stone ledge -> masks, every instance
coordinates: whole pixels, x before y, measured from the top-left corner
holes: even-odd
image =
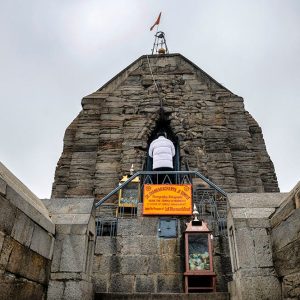
[[[283,201],[284,201],[288,194],[289,193],[229,193],[228,196],[228,200],[231,208],[275,208],[280,206]]]
[[[55,233],[55,226],[49,217],[49,213],[45,206],[40,199],[27,188],[22,182],[1,163],[0,164],[0,170],[1,188],[1,192],[11,203],[13,205],[25,213],[29,217],[49,232],[53,234]]]

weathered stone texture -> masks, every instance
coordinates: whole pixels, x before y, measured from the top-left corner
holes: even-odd
[[[0,299],[44,299],[50,275],[50,268],[52,256],[54,225],[49,217],[49,213],[41,201],[8,170],[5,166],[0,163]]]
[[[300,207],[299,203],[300,195],[300,184],[299,182],[286,198],[280,207],[272,217],[271,220],[272,230],[271,234],[274,265],[277,273],[281,279],[282,283],[283,299],[299,299],[300,295]]]
[[[179,138],[182,167],[187,160],[190,168],[199,170],[227,192],[275,192],[279,190],[273,165],[267,153],[261,130],[257,123],[244,108],[243,99],[233,94],[192,63],[179,54],[159,56],[149,56],[150,63],[163,99],[163,105],[173,132]],[[101,197],[109,192],[117,185],[119,176],[129,169],[133,162],[136,170],[141,169],[147,155],[148,141],[159,117],[160,102],[150,72],[147,57],[143,56],[136,61],[97,91],[82,100],[82,110],[66,131],[64,139],[64,149],[56,170],[52,193],[52,197],[90,196]]]

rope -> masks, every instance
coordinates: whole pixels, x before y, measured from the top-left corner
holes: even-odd
[[[154,77],[150,63],[149,57],[150,56],[146,55],[147,56],[147,60],[150,71],[152,78],[153,81],[158,95],[160,102],[160,107],[162,110],[162,99],[160,95],[158,87]]]

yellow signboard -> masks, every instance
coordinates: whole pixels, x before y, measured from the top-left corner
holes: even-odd
[[[160,185],[154,184],[144,184],[143,210],[143,215],[192,215],[192,188],[190,184],[179,185],[173,184],[164,184]]]

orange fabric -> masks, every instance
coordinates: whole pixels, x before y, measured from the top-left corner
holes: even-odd
[[[161,11],[157,19],[153,25],[150,29],[151,32],[155,26],[158,25],[159,25],[161,16]]]

